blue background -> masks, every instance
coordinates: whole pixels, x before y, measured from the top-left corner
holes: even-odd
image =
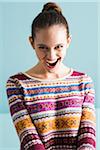
[[[31,47],[29,43],[28,38],[31,33],[31,25],[32,21],[35,17],[41,10],[44,3],[49,1],[37,1],[32,2],[27,0],[19,1],[8,1],[0,1],[0,84],[1,88],[0,93],[0,120],[2,120],[2,124],[0,126],[0,133],[2,136],[0,140],[1,142],[0,146],[1,150],[5,149],[10,150],[13,146],[12,150],[16,149],[17,150],[19,146],[18,138],[17,136],[9,115],[9,110],[8,101],[6,95],[6,90],[5,88],[6,82],[9,76],[21,71],[24,72],[30,68],[38,62],[34,51]],[[98,28],[100,25],[100,3],[95,1],[81,2],[76,1],[70,2],[58,1],[54,0],[62,9],[64,15],[69,23],[70,33],[72,36],[72,41],[65,59],[64,58],[64,63],[68,66],[73,68],[78,71],[84,72],[91,76],[94,82],[95,87],[96,95],[95,105],[97,110],[99,110],[100,104],[100,99],[99,101],[100,94],[99,90],[100,80],[99,81],[100,71],[99,67],[100,61],[100,45],[98,41],[100,41],[100,28]],[[4,137],[7,132],[10,137]],[[11,143],[13,138],[15,142]],[[97,114],[97,121],[99,117]],[[6,139],[4,141],[3,137]],[[8,130],[6,127],[7,124]],[[7,139],[11,139],[11,141]],[[5,130],[5,135],[4,133]]]
[[[1,3],[0,8],[1,6],[0,12],[1,10],[0,17],[0,23],[1,29],[0,27],[1,32],[0,36],[1,46],[1,52],[0,59],[1,71],[0,77],[1,75],[1,99],[2,101],[0,107],[0,112],[6,113],[9,111],[8,106],[5,90],[5,87],[6,81],[10,75],[14,74],[21,71],[25,71],[30,68],[37,63],[37,59],[34,51],[31,47],[29,43],[28,38],[31,33],[31,25],[32,21],[36,15],[40,12],[44,3],[42,2],[33,2],[35,3],[29,2],[19,2],[14,3],[10,2],[4,2],[6,3]],[[98,77],[97,79],[98,73],[98,11],[97,6],[98,8],[98,3],[90,2],[68,2],[66,3],[62,2],[58,2],[58,3],[61,7],[63,11],[63,13],[68,21],[70,30],[70,34],[72,35],[72,41],[65,59],[64,62],[66,65],[71,67],[79,71],[84,72],[91,76],[93,80],[95,85],[96,95],[96,107],[100,107],[99,95],[98,88]]]

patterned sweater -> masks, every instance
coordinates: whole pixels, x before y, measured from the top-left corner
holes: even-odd
[[[96,150],[96,135],[95,131],[96,127],[94,101],[94,90],[92,80],[87,74],[81,73],[76,71],[72,69],[69,75],[67,75],[63,78],[54,79],[50,80],[45,80],[29,76],[28,74],[20,72],[10,77],[7,81],[7,95],[9,103],[10,111],[14,125],[20,140],[20,150],[85,150],[85,148],[92,150]]]

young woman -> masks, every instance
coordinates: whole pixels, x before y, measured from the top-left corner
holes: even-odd
[[[71,41],[71,37],[69,31],[68,23],[62,13],[61,9],[54,3],[50,2],[45,4],[41,13],[33,20],[32,27],[32,34],[29,38],[30,43],[35,51],[39,61],[38,61],[37,65],[25,72],[20,72],[10,77],[7,82],[7,93],[11,115],[17,132],[19,136],[20,142],[20,150],[96,150],[95,125],[95,119],[94,96],[94,90],[92,80],[87,74],[76,71],[73,69],[68,67],[63,64],[63,60],[65,56]]]

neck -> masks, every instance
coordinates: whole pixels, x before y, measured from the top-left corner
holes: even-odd
[[[67,67],[66,67],[62,62],[60,67],[58,71],[57,69],[55,72],[49,72],[43,68],[43,66],[39,63],[35,66],[34,70],[35,68],[36,72],[39,76],[40,73],[41,75],[42,76],[47,79],[50,78],[48,79],[52,78],[50,79],[54,78],[52,79],[56,78],[60,78],[68,74],[70,69]]]

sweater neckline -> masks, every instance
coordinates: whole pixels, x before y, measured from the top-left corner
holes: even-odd
[[[32,76],[25,72],[23,72],[21,73],[28,77],[34,80],[42,81],[46,82],[44,81],[57,81],[65,79],[73,74],[73,69],[71,67],[70,70],[68,74],[63,77],[59,78],[51,79],[43,79]]]

